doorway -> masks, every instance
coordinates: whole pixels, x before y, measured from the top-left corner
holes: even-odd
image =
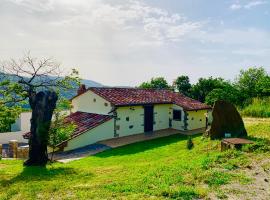
[[[154,108],[153,105],[146,105],[148,106],[144,106],[144,132],[152,132],[153,130],[154,115],[153,110],[154,112]]]

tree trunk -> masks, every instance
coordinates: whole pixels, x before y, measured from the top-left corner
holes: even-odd
[[[57,100],[58,98],[56,92],[46,91],[42,91],[36,94],[35,92],[29,91],[29,103],[32,109],[31,128],[31,135],[29,141],[29,159],[23,164],[26,166],[46,166],[48,159],[47,149],[48,139],[48,134],[49,130],[54,109],[55,109]]]

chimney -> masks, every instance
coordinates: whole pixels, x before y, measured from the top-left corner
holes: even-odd
[[[84,93],[84,91],[85,93],[87,89],[86,88],[85,84],[81,84],[78,89],[77,91],[77,95],[80,95]]]

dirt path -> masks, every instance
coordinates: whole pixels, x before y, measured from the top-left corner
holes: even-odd
[[[270,156],[267,156],[267,158],[260,158],[259,160],[255,159],[253,163],[246,168],[244,169],[239,169],[239,170],[235,172],[235,174],[239,174],[241,173],[250,178],[251,178],[251,182],[247,184],[235,183],[228,184],[223,186],[222,190],[224,194],[224,199],[233,200],[269,200],[270,198]],[[210,199],[221,199],[215,196],[217,195],[211,195]]]

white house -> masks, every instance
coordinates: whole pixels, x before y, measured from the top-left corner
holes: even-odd
[[[70,139],[58,145],[64,151],[71,150],[86,146],[103,140],[132,135],[151,132],[164,129],[174,129],[184,131],[199,129],[207,127],[207,113],[212,109],[209,106],[178,93],[167,90],[144,89],[132,88],[94,88],[85,89],[85,86],[79,89],[77,95],[71,99],[72,105],[72,113],[67,117],[67,121],[71,121],[78,125]]]

